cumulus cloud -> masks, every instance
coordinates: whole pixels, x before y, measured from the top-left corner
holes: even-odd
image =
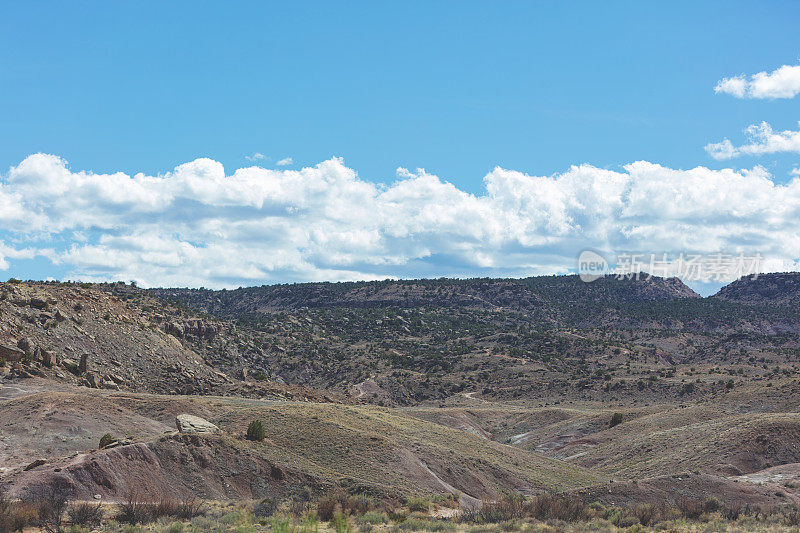
[[[282,159],[281,159],[276,162],[276,165],[281,166],[289,166],[293,164],[293,158],[291,157],[287,157]]]
[[[8,259],[31,259],[39,255],[48,255],[49,250],[43,250],[39,252],[30,248],[25,248],[21,249],[8,245],[1,240],[0,241],[0,271],[7,270],[10,266]]]
[[[763,71],[753,75],[749,79],[744,75],[725,78],[719,81],[715,87],[715,93],[726,93],[739,98],[764,99],[791,98],[800,93],[800,65],[784,65],[769,73]]]
[[[246,159],[250,161],[256,161],[265,159],[265,155],[259,152],[257,152],[249,156],[245,156],[245,160]]]
[[[63,158],[35,153],[0,177],[0,267],[22,256],[44,256],[64,270],[68,279],[135,280],[146,286],[171,285],[222,287],[287,281],[377,279],[389,277],[453,276],[517,276],[565,272],[574,267],[577,254],[586,247],[612,251],[758,252],[776,262],[800,259],[800,177],[779,186],[761,166],[746,170],[696,168],[682,171],[639,160],[616,171],[581,164],[554,176],[536,176],[498,167],[484,177],[485,192],[473,195],[424,170],[398,169],[396,182],[379,185],[363,179],[337,157],[300,170],[245,167],[228,174],[219,162],[200,158],[159,176],[96,173],[70,170]],[[2,243],[22,243],[22,250]]]
[[[749,143],[737,147],[727,138],[720,142],[706,145],[705,150],[714,158],[718,160],[725,160],[744,155],[756,156],[775,153],[800,153],[800,131],[788,130],[776,133],[768,123],[764,122],[757,125],[752,125],[744,130]]]

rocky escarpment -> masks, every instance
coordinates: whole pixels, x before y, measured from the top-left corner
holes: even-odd
[[[177,320],[172,320],[166,323],[165,328],[166,332],[174,335],[179,338],[183,338],[189,336],[193,336],[205,339],[213,339],[219,334],[222,328],[218,325],[199,319],[181,321]]]
[[[239,352],[235,324],[210,317],[202,317],[186,309],[144,296],[140,290],[137,299],[128,298],[126,293],[115,294],[105,285],[47,282],[0,282],[0,383],[17,382],[43,377],[64,384],[103,389],[174,394],[213,394],[323,401],[334,401],[334,396],[299,385],[291,385],[267,380],[267,367],[253,368],[253,363]]]
[[[0,358],[6,363],[10,377],[24,378],[33,376],[48,377],[69,383],[98,388],[144,391],[194,393],[213,390],[217,387],[228,386],[234,381],[209,365],[196,353],[182,344],[180,339],[193,336],[208,338],[218,334],[219,327],[199,319],[185,319],[144,312],[141,308],[131,305],[108,293],[86,286],[52,283],[12,283],[0,283]]]

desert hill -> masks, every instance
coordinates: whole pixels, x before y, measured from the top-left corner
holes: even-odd
[[[491,497],[509,490],[533,493],[545,490],[562,490],[594,484],[604,479],[586,470],[536,453],[512,447],[385,408],[214,397],[159,396],[92,390],[66,390],[59,392],[42,391],[0,402],[0,418],[8,421],[3,428],[2,460],[6,478],[16,494],[34,490],[37,485],[59,481],[84,498],[98,493],[108,499],[123,499],[139,482],[154,494],[195,493],[208,498],[261,498],[304,489],[316,494],[328,487],[343,485],[382,494],[399,494],[423,490],[446,494],[456,490],[477,499]],[[193,436],[176,433],[174,418],[178,413],[198,414],[219,425],[222,433]],[[244,430],[251,419],[263,420],[266,430],[265,442],[245,441]],[[104,433],[129,438],[129,444],[97,451],[97,444]],[[47,464],[27,471],[22,469],[40,456],[44,447],[52,447]],[[71,428],[82,428],[76,435]]]
[[[435,280],[338,284],[307,284],[222,291],[139,288],[131,285],[11,281],[0,285],[0,343],[4,365],[0,369],[0,483],[17,495],[58,482],[82,497],[121,499],[136,486],[153,494],[192,494],[210,499],[307,498],[337,488],[388,496],[420,492],[457,495],[469,506],[509,491],[527,495],[553,491],[606,501],[646,502],[654,493],[671,506],[678,495],[699,497],[699,486],[719,497],[773,507],[797,500],[791,479],[800,478],[800,387],[800,318],[791,306],[755,304],[732,297],[700,298],[675,280],[599,280],[588,285],[573,277],[544,277],[519,280]],[[175,417],[183,412],[203,417],[221,428],[217,434],[189,435],[176,432]],[[242,436],[250,420],[263,420],[267,439],[253,443]],[[113,446],[98,451],[100,439],[107,432],[120,440]],[[758,289],[763,300],[787,295]]]
[[[773,273],[761,274],[755,279],[744,277],[725,286],[712,297],[721,300],[759,306],[791,306],[796,307],[800,302],[800,272],[790,272],[786,273]]]
[[[194,308],[213,315],[233,317],[254,313],[265,313],[312,308],[407,308],[431,307],[440,308],[510,309],[528,312],[539,310],[547,314],[557,309],[564,303],[578,304],[589,303],[622,304],[640,301],[661,301],[682,298],[697,298],[697,294],[676,278],[620,279],[610,276],[586,284],[576,276],[567,276],[546,276],[516,279],[444,279],[392,280],[369,282],[308,283],[254,287],[217,291],[202,289],[152,289],[148,292],[158,297],[174,299]]]

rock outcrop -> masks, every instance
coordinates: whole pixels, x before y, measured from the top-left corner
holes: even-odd
[[[16,362],[20,360],[24,357],[25,353],[24,351],[16,347],[5,345],[0,344],[0,356],[10,362]]]
[[[202,434],[215,433],[219,431],[218,427],[210,422],[200,417],[188,414],[181,414],[176,416],[176,424],[179,432],[189,434]]]
[[[213,339],[219,332],[219,328],[215,325],[202,320],[197,320],[175,321],[169,322],[165,327],[166,332],[180,338],[189,335],[207,339]]]

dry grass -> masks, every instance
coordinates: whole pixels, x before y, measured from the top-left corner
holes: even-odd
[[[124,503],[120,504],[116,517],[117,521],[133,525],[138,524],[146,524],[165,517],[185,519],[190,519],[203,514],[203,505],[201,501],[194,498],[180,501],[172,499],[162,499],[156,502],[145,501],[139,494],[130,494]]]
[[[69,520],[72,524],[81,526],[96,527],[103,521],[104,513],[101,503],[93,504],[86,502],[81,502],[71,506],[67,513]]]

